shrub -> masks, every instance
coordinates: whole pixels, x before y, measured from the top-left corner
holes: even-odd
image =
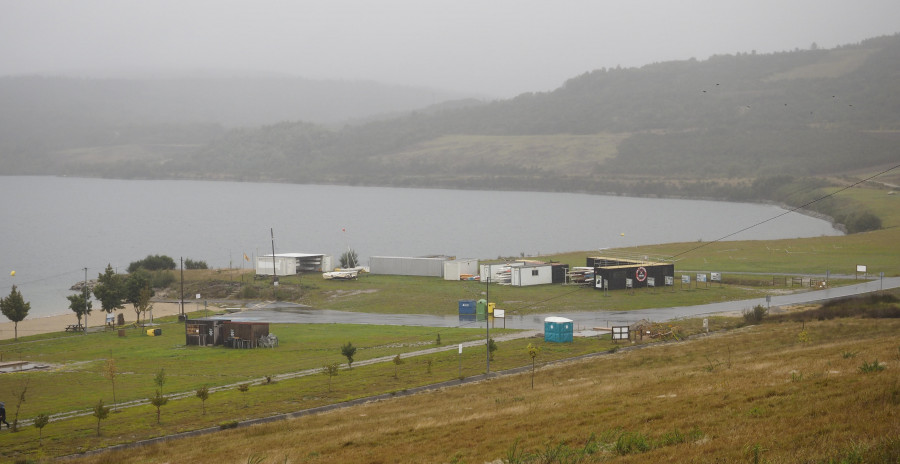
[[[867,211],[862,211],[864,212],[854,213],[849,215],[844,222],[848,232],[851,233],[856,233],[877,230],[882,228],[882,220],[877,216]]]
[[[743,313],[743,318],[747,324],[760,324],[768,312],[768,309],[761,305],[757,305],[751,310],[745,310]]]
[[[208,269],[208,264],[204,261],[195,261],[187,257],[184,261],[184,265],[185,269],[192,270],[203,270]]]
[[[616,453],[620,455],[625,455],[635,453],[640,453],[648,451],[651,449],[651,443],[649,438],[645,435],[638,432],[625,432],[620,435],[616,441],[615,446]]]
[[[219,428],[223,430],[228,429],[232,429],[237,427],[239,423],[236,419],[231,421],[223,422],[219,424]]]
[[[872,363],[865,362],[859,367],[860,373],[867,373],[883,371],[885,368],[885,366],[879,363],[876,358]]]
[[[259,297],[260,293],[258,288],[251,285],[243,287],[240,292],[241,298],[246,299],[251,299]]]
[[[151,288],[165,288],[172,284],[177,280],[173,272],[167,271],[158,271],[152,273],[151,280]]]
[[[163,270],[172,270],[176,269],[176,264],[172,258],[164,255],[149,255],[142,260],[131,262],[128,268],[128,274],[133,273],[139,269],[145,269],[150,271]]]

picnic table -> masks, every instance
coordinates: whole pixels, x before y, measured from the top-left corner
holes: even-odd
[[[67,326],[65,330],[67,332],[72,332],[83,331],[85,327],[80,324],[71,324]]]

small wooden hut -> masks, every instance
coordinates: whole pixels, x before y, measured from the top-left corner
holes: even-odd
[[[242,322],[212,319],[185,320],[186,345],[193,346],[209,346],[222,345],[233,348],[257,348],[260,337],[269,336],[269,322]]]

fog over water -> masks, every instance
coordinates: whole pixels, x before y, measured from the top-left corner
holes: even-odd
[[[6,223],[0,230],[0,287],[5,295],[12,284],[18,285],[26,300],[33,304],[29,318],[69,312],[66,296],[74,293],[68,287],[84,278],[84,267],[90,280],[110,264],[122,273],[130,263],[155,253],[206,261],[211,267],[251,267],[242,257],[271,253],[270,229],[274,230],[276,252],[324,253],[336,257],[351,246],[366,265],[370,256],[417,256],[441,254],[465,258],[488,259],[683,241],[712,241],[786,212],[776,206],[708,201],[636,198],[558,193],[468,191],[192,181],[147,181],[38,177],[0,177],[0,202]],[[732,236],[728,240],[791,238],[841,234],[827,222],[793,212]]]

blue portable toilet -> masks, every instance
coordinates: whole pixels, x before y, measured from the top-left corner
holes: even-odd
[[[561,317],[547,317],[544,321],[544,329],[545,341],[549,342],[564,343],[573,341],[573,321],[569,319]]]

